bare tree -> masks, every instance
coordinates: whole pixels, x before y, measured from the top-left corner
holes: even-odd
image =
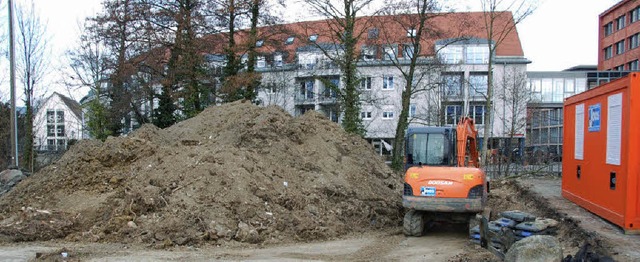
[[[487,150],[493,122],[492,115],[493,111],[492,109],[494,93],[494,84],[493,82],[495,53],[498,48],[516,28],[517,24],[521,23],[525,18],[532,14],[535,8],[535,1],[531,0],[480,0],[484,16],[484,27],[486,31],[486,38],[489,40],[487,44],[489,49],[488,70],[487,86],[485,108],[484,139],[481,150],[481,158],[485,165],[487,162]],[[503,10],[511,10],[511,12],[501,11]]]
[[[393,144],[393,151],[392,168],[400,171],[403,167],[404,135],[409,124],[409,111],[412,97],[421,92],[432,89],[437,85],[427,82],[428,76],[441,66],[435,63],[426,63],[425,57],[421,55],[424,39],[441,34],[428,24],[428,20],[433,18],[440,9],[437,0],[425,0],[413,1],[407,0],[405,1],[395,2],[390,6],[385,7],[383,12],[389,16],[379,17],[379,27],[387,29],[382,31],[382,38],[386,43],[382,55],[386,57],[402,75],[405,83],[401,97],[401,110],[395,130],[395,136]],[[393,44],[403,43],[408,40],[408,44],[402,46],[402,57],[397,48],[391,48]],[[399,34],[395,31],[399,28],[407,32]]]
[[[498,175],[509,174],[512,162],[518,157],[514,153],[514,149],[518,149],[522,150],[517,143],[522,134],[524,134],[527,122],[527,104],[532,100],[532,95],[527,83],[526,73],[523,68],[512,67],[506,67],[502,78],[497,84],[500,88],[498,93],[495,94],[497,99],[501,100],[503,114],[496,116],[501,119],[505,126],[505,135],[508,139],[504,148],[502,154],[498,154],[498,158],[496,161],[498,165]],[[521,151],[517,154],[522,155]]]
[[[205,86],[201,80],[205,77],[205,63],[201,54],[202,44],[198,37],[203,35],[207,26],[204,11],[206,1],[200,0],[143,0],[148,11],[144,16],[151,34],[156,35],[156,45],[167,49],[169,54],[163,85],[163,94],[168,94],[172,99],[161,100],[161,108],[165,109],[167,103],[175,103],[178,97],[183,102],[178,104],[181,113],[177,117],[191,117],[203,110],[208,103],[207,99],[209,96]],[[165,119],[169,119],[174,113],[169,110],[161,114],[166,114]],[[163,127],[171,123],[161,123],[161,120],[156,123]]]
[[[357,45],[358,41],[366,31],[367,25],[356,26],[357,19],[365,9],[369,7],[373,0],[344,0],[340,1],[324,0],[309,0],[305,2],[320,15],[327,18],[324,27],[325,35],[330,37],[330,43],[323,45],[314,41],[316,47],[330,60],[340,68],[343,85],[343,89],[338,89],[334,87],[340,95],[342,111],[345,113],[342,122],[343,127],[347,132],[364,136],[365,132],[360,115],[361,101],[360,96],[360,92],[358,88],[360,80],[358,76],[357,65],[359,58]],[[370,20],[363,20],[366,23]]]
[[[273,27],[273,32],[260,32],[259,26],[266,25],[273,25],[281,21],[275,10],[275,6],[284,6],[283,2],[270,1],[266,0],[217,0],[212,3],[216,7],[217,13],[217,24],[224,27],[227,42],[224,49],[226,61],[223,71],[223,86],[222,91],[226,101],[232,101],[240,99],[245,99],[256,102],[257,89],[260,85],[261,75],[254,70],[259,57],[258,44],[259,39],[263,43],[269,34],[278,34],[278,27]]]
[[[88,31],[83,27],[83,32],[77,47],[66,52],[70,69],[65,78],[65,85],[71,89],[88,89],[89,93],[88,100],[84,106],[86,110],[86,123],[89,134],[94,138],[99,139],[104,141],[108,136],[113,135],[112,131],[108,129],[107,106],[107,102],[104,98],[104,93],[107,90],[110,71],[107,65],[107,58],[104,49],[103,43],[93,33]]]
[[[35,157],[33,136],[34,92],[37,88],[41,87],[43,78],[47,72],[48,68],[48,55],[46,30],[46,26],[42,22],[34,9],[33,3],[29,6],[21,6],[17,9],[18,39],[17,43],[19,48],[17,65],[18,73],[18,77],[23,86],[25,98],[26,115],[25,116],[25,139],[23,143],[24,146],[22,158],[26,168],[33,171],[34,164],[33,161]]]
[[[125,131],[126,123],[130,120],[129,113],[131,109],[131,86],[129,80],[136,70],[133,58],[145,51],[140,44],[141,34],[147,32],[140,20],[141,16],[141,0],[108,0],[103,2],[103,11],[96,16],[88,19],[89,23],[86,32],[97,38],[97,42],[104,44],[106,66],[109,72],[108,87],[104,95],[108,102],[107,113],[107,121],[109,132],[113,135],[118,135]]]

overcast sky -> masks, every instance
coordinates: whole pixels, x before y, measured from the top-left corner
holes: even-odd
[[[518,26],[518,31],[523,47],[525,55],[532,62],[528,67],[528,71],[559,71],[577,65],[593,65],[597,64],[598,15],[619,1],[617,0],[539,0],[538,7],[534,13]],[[51,38],[50,43],[53,58],[51,75],[48,79],[51,83],[47,93],[56,91],[68,94],[66,90],[56,84],[60,75],[59,70],[65,60],[59,60],[63,55],[66,49],[71,47],[76,43],[78,36],[78,24],[87,16],[95,14],[100,8],[100,0],[34,0],[35,5],[43,20],[47,22],[47,28]],[[478,4],[479,0],[456,0],[459,11],[479,11]],[[0,99],[8,100],[8,76],[4,76],[0,93]],[[85,94],[71,94],[77,101]],[[0,66],[6,67],[7,61],[2,61]],[[13,0],[18,3],[23,2],[28,2],[28,0]],[[1,1],[2,5],[6,5],[6,1]],[[1,23],[5,28],[7,23]]]

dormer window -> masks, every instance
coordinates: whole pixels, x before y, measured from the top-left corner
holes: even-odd
[[[274,57],[274,62],[275,66],[280,67],[283,65],[283,58],[282,54],[275,54]]]
[[[379,32],[377,28],[373,28],[368,30],[368,39],[377,39],[378,37]]]
[[[408,37],[412,38],[416,36],[416,29],[411,28],[407,30],[407,37]]]
[[[285,42],[286,45],[290,45],[293,44],[295,37],[293,36],[291,36],[287,38]]]
[[[263,40],[259,40],[257,41],[256,42],[256,47],[262,47],[264,43],[264,41]]]
[[[256,67],[259,68],[265,68],[266,66],[266,60],[264,56],[258,56],[258,58],[256,62]]]
[[[318,37],[318,35],[316,34],[314,34],[309,37],[309,41],[313,42],[317,42],[316,41]]]

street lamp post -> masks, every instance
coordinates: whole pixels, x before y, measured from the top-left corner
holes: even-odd
[[[8,0],[9,24],[9,41],[10,63],[10,78],[11,114],[10,118],[11,124],[11,139],[12,147],[11,145],[12,159],[12,164],[14,164],[16,169],[20,168],[19,167],[18,156],[18,147],[17,116],[16,103],[15,80],[15,56],[14,45],[13,4],[13,0]]]

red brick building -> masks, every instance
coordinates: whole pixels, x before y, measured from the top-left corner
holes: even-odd
[[[598,70],[603,71],[607,70],[624,71],[634,71],[639,70],[640,46],[640,1],[634,0],[623,0],[599,15],[599,43]]]

